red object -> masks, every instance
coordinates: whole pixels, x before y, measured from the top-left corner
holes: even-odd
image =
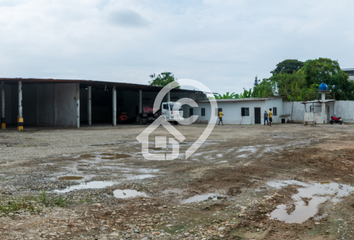
[[[331,119],[335,121],[339,121],[341,118],[342,117],[335,118],[337,117],[331,116]]]

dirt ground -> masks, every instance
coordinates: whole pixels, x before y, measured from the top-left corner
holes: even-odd
[[[2,130],[0,134],[0,239],[216,239],[354,239],[354,144],[354,125],[341,125],[305,126],[298,124],[277,124],[271,127],[260,125],[233,125],[217,126],[204,144],[189,159],[184,159],[184,153],[202,133],[206,125],[175,126],[186,138],[180,145],[180,156],[174,160],[145,160],[141,152],[141,144],[135,138],[147,127],[138,125],[121,125],[117,127],[96,127],[66,130],[48,130],[28,129],[22,132],[11,130]],[[150,135],[150,154],[171,153],[171,148],[157,148],[152,144],[156,136],[174,137],[161,126]]]

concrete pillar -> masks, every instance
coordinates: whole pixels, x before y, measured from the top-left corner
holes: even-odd
[[[112,113],[113,118],[112,121],[112,125],[115,126],[117,125],[117,99],[116,86],[114,86],[112,92],[112,104],[113,108],[112,106],[113,115]]]
[[[167,102],[170,102],[170,92],[168,92],[167,95]]]
[[[23,117],[22,100],[22,81],[18,81],[18,130],[21,131],[23,130]]]
[[[321,115],[323,123],[324,124],[325,124],[327,119],[326,115],[326,111],[325,98],[325,94],[323,91],[321,94],[322,107],[321,108]]]
[[[91,126],[92,124],[92,87],[90,86],[88,86],[88,111],[87,110],[88,114],[88,125]]]
[[[142,90],[139,90],[139,113],[142,113]]]
[[[5,86],[3,81],[2,80],[1,87],[1,93],[2,97],[1,104],[2,111],[1,120],[1,127],[2,129],[6,129],[5,116]]]
[[[76,96],[77,112],[77,128],[80,128],[80,83],[76,83]]]

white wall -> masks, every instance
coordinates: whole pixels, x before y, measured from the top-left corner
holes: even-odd
[[[224,114],[223,119],[224,124],[255,124],[255,108],[261,108],[261,124],[265,123],[264,122],[263,114],[265,110],[268,112],[270,108],[277,107],[277,116],[273,116],[273,122],[278,123],[280,122],[279,116],[282,115],[283,110],[282,101],[281,99],[273,99],[275,100],[257,101],[250,101],[228,102],[218,102],[218,108],[222,108]],[[208,122],[210,118],[211,111],[209,103],[198,103],[199,107],[197,108],[193,108],[194,115],[198,115],[198,120],[196,121],[203,122]],[[241,108],[245,108],[249,108],[249,116],[241,117]],[[201,109],[205,107],[205,116],[201,116]],[[184,110],[184,111],[189,113],[189,110]]]
[[[354,101],[337,101],[334,103],[335,107],[335,114],[332,115],[335,115],[337,117],[342,117],[343,121],[346,122],[354,122]]]

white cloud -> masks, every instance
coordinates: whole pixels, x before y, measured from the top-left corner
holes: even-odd
[[[202,81],[215,92],[241,92],[243,87],[251,88],[255,75],[262,78],[268,77],[278,62],[288,58],[303,60],[325,57],[337,59],[342,67],[354,67],[352,58],[354,34],[351,28],[353,21],[351,17],[354,2],[347,0],[334,3],[333,1],[261,1],[229,0],[225,1],[207,0],[202,1],[140,0],[125,1],[121,0],[16,0],[8,1],[0,0],[0,64],[2,77],[30,77],[75,78],[121,81],[125,82],[148,83],[150,74],[165,71],[172,71],[177,78],[192,78]]]

